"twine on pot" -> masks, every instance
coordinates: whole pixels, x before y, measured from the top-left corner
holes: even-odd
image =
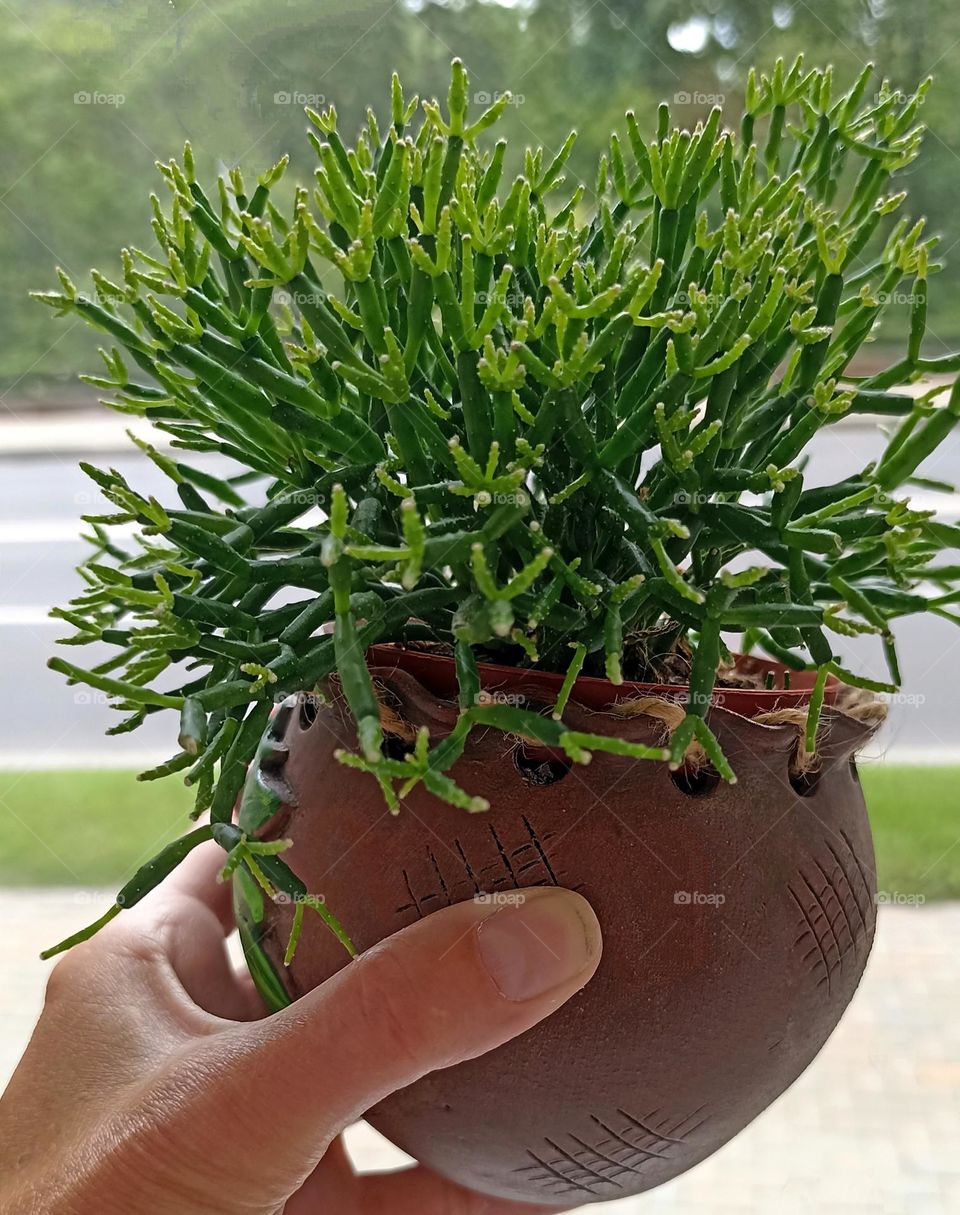
[[[661,725],[661,736],[659,740],[665,747],[669,745],[674,732],[685,718],[685,709],[680,703],[657,696],[644,696],[620,700],[611,705],[609,711],[617,716],[626,717],[648,716],[658,721]],[[700,742],[694,739],[688,747],[684,755],[684,762],[695,770],[706,766],[708,762],[706,754]]]
[[[414,726],[402,715],[400,701],[387,685],[380,680],[374,680],[374,689],[379,705],[379,715],[381,725],[385,733],[399,737],[405,742],[412,743],[416,740],[417,732]]]
[[[817,750],[810,751],[806,750],[806,732],[809,710],[804,708],[786,708],[759,714],[752,719],[762,725],[793,725],[798,731],[793,757],[791,761],[791,770],[799,774],[808,774],[818,769],[821,761]],[[824,721],[822,717],[817,730],[818,743],[824,731]]]
[[[841,689],[836,704],[841,711],[861,722],[877,726],[883,723],[888,715],[889,708],[888,703],[870,691],[845,685]]]
[[[796,728],[797,737],[790,769],[801,776],[819,770],[822,760],[818,747],[811,751],[806,750],[806,731],[809,708],[783,708],[759,714],[750,719],[762,725],[786,725]],[[682,703],[653,696],[623,699],[610,707],[610,712],[623,717],[650,716],[663,725],[663,744],[668,745],[676,729],[684,719],[685,711]],[[873,693],[864,689],[843,687],[833,706],[839,712],[871,727],[864,743],[878,730],[888,715],[888,705]],[[707,765],[708,760],[702,747],[695,739],[685,751],[684,762],[695,771]],[[817,740],[829,730],[829,722],[822,717]]]
[[[761,724],[776,725],[783,724],[795,726],[799,731],[791,769],[799,774],[809,774],[819,769],[822,759],[817,748],[811,752],[806,750],[806,732],[808,709],[790,708],[759,714],[753,719]],[[864,740],[864,745],[886,719],[888,712],[888,705],[873,693],[864,689],[846,687],[841,689],[834,706],[839,712],[871,727]],[[817,740],[829,730],[829,723],[821,719]]]
[[[684,720],[685,708],[681,702],[658,696],[642,696],[618,700],[606,710],[609,714],[623,718],[650,717],[660,724],[658,742],[668,748],[674,732]],[[790,768],[796,775],[809,775],[819,770],[823,759],[818,745],[813,751],[806,750],[806,732],[809,707],[777,709],[755,715],[751,720],[761,725],[794,727],[797,735]],[[864,746],[888,716],[888,705],[874,693],[864,689],[845,686],[840,689],[832,708],[870,727]],[[384,682],[377,680],[375,686],[380,707],[380,720],[385,732],[411,744],[416,740],[417,729],[403,716],[401,701]],[[684,754],[684,764],[694,773],[708,766],[709,760],[701,744],[694,738]],[[818,743],[829,733],[829,720],[822,716],[818,732]],[[535,747],[542,746],[535,740],[516,734],[507,738]]]

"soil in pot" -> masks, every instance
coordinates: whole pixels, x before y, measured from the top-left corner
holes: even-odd
[[[327,704],[305,698],[278,713],[249,779],[240,826],[263,837],[293,839],[286,858],[311,890],[323,894],[361,950],[439,907],[472,898],[501,899],[522,886],[559,885],[580,891],[593,904],[604,930],[604,959],[591,983],[547,1021],[486,1056],[428,1076],[370,1111],[369,1120],[401,1148],[447,1177],[490,1194],[533,1202],[575,1204],[636,1194],[684,1172],[739,1132],[795,1080],[823,1046],[857,987],[876,926],[874,857],[854,756],[870,729],[837,706],[837,687],[829,688],[816,769],[796,772],[797,726],[752,720],[758,709],[778,714],[777,688],[749,691],[753,699],[714,705],[709,720],[739,778],[730,786],[704,768],[671,773],[665,765],[598,753],[586,769],[493,732],[476,730],[451,774],[463,788],[489,799],[489,812],[471,815],[438,802],[418,787],[398,817],[388,814],[375,781],[338,763],[333,752],[357,744],[349,714],[334,684]],[[347,964],[342,947],[310,916],[292,966],[282,964],[294,909],[249,898],[237,888],[242,934],[254,977],[271,1005],[282,1006]],[[400,753],[421,724],[437,738],[451,728],[457,711],[441,694],[453,671],[427,672],[420,657],[381,648],[370,660],[397,727],[386,743]],[[614,733],[639,743],[661,742],[664,720],[611,705],[613,697],[650,697],[651,689],[580,687],[564,716],[574,730]],[[485,669],[483,684],[550,702],[549,687],[525,673]]]

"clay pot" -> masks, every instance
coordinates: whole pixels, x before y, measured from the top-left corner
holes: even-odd
[[[796,728],[760,724],[726,706],[714,705],[709,721],[739,777],[736,785],[670,773],[666,765],[597,754],[587,769],[531,753],[498,731],[475,731],[452,774],[461,786],[490,800],[490,812],[470,816],[415,790],[398,817],[389,816],[374,780],[335,761],[334,750],[356,745],[350,717],[334,686],[331,704],[291,703],[275,718],[244,801],[240,825],[260,835],[294,840],[286,857],[311,890],[323,894],[361,950],[440,907],[468,899],[506,900],[519,887],[556,884],[580,891],[594,906],[604,931],[604,957],[593,981],[550,1019],[488,1055],[428,1076],[368,1112],[371,1123],[415,1158],[463,1185],[506,1198],[571,1205],[634,1194],[673,1178],[717,1150],[779,1096],[817,1055],[853,995],[866,963],[875,930],[875,858],[854,756],[868,729],[833,706],[825,709],[820,773],[791,778]],[[238,905],[250,966],[267,999],[276,1007],[325,980],[347,961],[339,944],[310,916],[293,965],[282,967],[293,909],[246,898],[241,890]],[[373,673],[404,721],[442,737],[456,718],[455,706],[423,687],[423,663],[391,649],[372,655]],[[573,702],[564,717],[575,730],[614,733],[638,742],[660,742],[662,725],[648,716],[625,717]],[[485,686],[531,687],[529,676],[484,670]],[[606,686],[595,706],[636,690]]]

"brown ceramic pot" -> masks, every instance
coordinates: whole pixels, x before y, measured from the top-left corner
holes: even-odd
[[[265,836],[294,840],[286,858],[312,891],[323,893],[361,950],[439,907],[471,898],[502,899],[521,886],[556,885],[577,889],[593,904],[603,928],[605,953],[591,983],[547,1021],[486,1056],[428,1076],[369,1111],[369,1120],[400,1148],[458,1183],[502,1197],[572,1205],[633,1194],[675,1177],[715,1151],[748,1124],[796,1079],[823,1046],[858,986],[875,932],[875,885],[872,841],[853,755],[867,730],[835,707],[826,708],[821,770],[815,778],[791,779],[796,729],[760,724],[728,707],[713,707],[709,721],[738,775],[738,784],[675,779],[666,766],[597,753],[587,769],[531,754],[496,730],[475,731],[451,774],[463,788],[490,800],[489,813],[471,815],[438,802],[418,787],[397,818],[388,814],[374,780],[336,762],[335,749],[356,746],[351,719],[335,688],[330,705],[289,705],[275,720],[249,784],[260,795],[245,798],[240,824]],[[290,906],[251,906],[241,891],[238,903],[250,966],[266,998],[276,1006],[322,982],[346,962],[342,949],[312,916],[290,969],[281,963],[292,914]],[[452,726],[456,710],[403,668],[408,660],[382,648],[371,663],[405,721],[440,736]],[[637,742],[659,741],[658,723],[646,716],[626,718],[572,702],[565,717],[574,729],[613,733]],[[511,685],[496,669],[482,673],[486,687]],[[607,702],[625,691],[605,684]]]

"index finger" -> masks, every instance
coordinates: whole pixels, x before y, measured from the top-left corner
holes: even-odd
[[[170,874],[157,891],[157,901],[153,901],[153,909],[157,907],[162,897],[165,911],[170,910],[174,916],[188,917],[197,909],[190,904],[199,904],[213,912],[220,923],[225,935],[229,935],[235,928],[231,883],[220,878],[226,859],[223,849],[212,840],[194,849],[184,861]],[[151,900],[149,895],[145,902],[149,908]]]

